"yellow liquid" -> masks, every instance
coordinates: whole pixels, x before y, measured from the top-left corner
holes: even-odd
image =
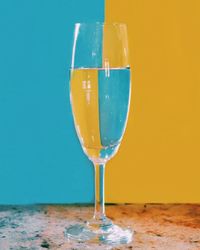
[[[76,130],[82,145],[85,152],[91,159],[96,158],[99,156],[102,147],[101,145],[99,123],[99,117],[98,94],[98,69],[76,69],[71,71],[70,83],[71,99],[72,106],[75,123]]]

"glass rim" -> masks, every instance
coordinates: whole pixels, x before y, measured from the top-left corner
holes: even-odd
[[[94,21],[94,22],[92,21],[90,22],[75,22],[74,25],[77,26],[85,25],[88,26],[86,25],[90,26],[88,25],[103,26],[127,26],[127,23],[123,22],[110,22]]]

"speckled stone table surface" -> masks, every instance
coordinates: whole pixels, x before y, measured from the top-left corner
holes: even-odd
[[[59,249],[64,250],[69,249],[74,250],[95,249],[93,250],[120,249],[137,249],[148,250],[152,249],[161,250],[200,250],[200,205],[196,204],[164,204],[142,204],[138,205],[107,205],[107,214],[114,222],[124,226],[131,226],[135,233],[133,242],[127,246],[115,247],[104,246],[72,242],[68,242],[63,232],[65,227],[75,221],[83,221],[91,217],[93,208],[90,206],[76,206],[54,205],[40,205],[18,206],[0,206],[0,250],[8,250],[12,249],[17,250],[30,249],[28,250],[47,249]]]

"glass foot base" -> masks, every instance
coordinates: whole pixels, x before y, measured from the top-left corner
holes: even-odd
[[[71,225],[65,229],[65,234],[68,239],[74,240],[80,242],[88,242],[102,244],[112,245],[116,245],[127,244],[131,242],[133,238],[133,234],[132,230],[128,229],[121,228],[120,226],[114,224],[108,219],[105,220],[100,222],[93,220],[90,221],[86,223],[80,224]]]

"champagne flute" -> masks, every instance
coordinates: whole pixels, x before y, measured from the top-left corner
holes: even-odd
[[[72,63],[70,71],[70,98],[75,127],[79,140],[84,152],[93,163],[95,176],[95,209],[93,218],[82,224],[76,224],[68,227],[65,232],[68,238],[80,241],[90,241],[100,243],[113,245],[124,244],[131,242],[133,234],[131,230],[122,228],[114,223],[106,217],[104,201],[104,183],[105,163],[115,155],[119,148],[126,126],[130,101],[130,92],[131,90],[127,32],[126,24],[118,23],[113,23],[109,24],[103,23],[75,23],[74,38],[72,54]]]

